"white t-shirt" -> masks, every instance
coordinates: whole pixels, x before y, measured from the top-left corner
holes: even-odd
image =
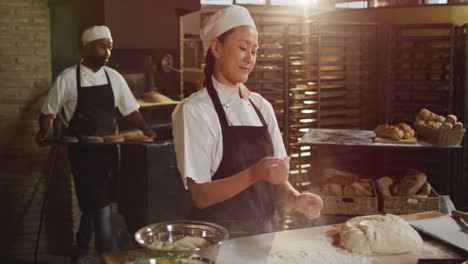
[[[105,66],[95,72],[80,63],[81,87],[104,85],[108,83],[104,70],[108,73],[114,96],[115,105],[119,110],[123,116],[125,116],[139,109],[139,105],[122,75],[113,69]],[[76,65],[66,69],[57,77],[50,90],[42,106],[41,111],[42,114],[55,116],[60,112],[63,106],[66,122],[70,121],[73,116],[77,103],[77,96]]]
[[[203,183],[211,181],[211,178],[217,170],[222,158],[223,150],[223,141],[220,123],[212,102],[206,88],[205,88],[193,94],[188,98],[179,103],[172,114],[174,144],[175,146],[178,167],[185,185],[187,188],[186,177],[193,179],[196,183]],[[274,156],[278,158],[285,158],[287,154],[272,106],[267,100],[257,93],[251,92],[242,84],[240,90],[242,98],[239,95],[233,88],[220,83],[212,78],[214,87],[219,97],[230,126],[263,126],[255,110],[248,99],[251,99],[262,114],[268,126],[269,133],[273,142],[274,152]]]

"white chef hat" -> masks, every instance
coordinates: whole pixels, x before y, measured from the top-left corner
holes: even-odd
[[[211,44],[212,40],[229,30],[236,27],[245,25],[250,26],[256,29],[255,23],[250,15],[249,11],[245,8],[241,6],[237,5],[232,5],[228,7],[220,10],[219,10],[214,14],[210,17],[206,25],[201,29],[200,33],[200,37],[203,43],[205,53],[207,52]]]
[[[99,25],[101,26],[93,26],[85,30],[82,35],[82,41],[83,45],[84,45],[89,42],[100,39],[106,38],[111,40],[112,42],[112,38],[111,33],[108,27],[103,25]]]

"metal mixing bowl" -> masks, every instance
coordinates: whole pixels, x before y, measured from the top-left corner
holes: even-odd
[[[179,220],[152,224],[139,229],[135,234],[135,239],[140,246],[151,250],[162,251],[194,253],[212,260],[216,260],[217,253],[222,241],[228,239],[228,231],[223,227],[214,223],[199,221]],[[173,243],[187,236],[203,238],[209,242],[210,244],[204,247],[184,250],[179,250],[159,248],[154,246],[157,242]]]

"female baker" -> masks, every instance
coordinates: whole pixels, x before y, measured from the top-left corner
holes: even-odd
[[[276,210],[277,205],[302,213],[310,219],[318,218],[323,204],[320,197],[311,193],[300,194],[288,181],[289,161],[272,106],[269,102],[257,93],[250,92],[244,84],[255,65],[258,47],[258,34],[254,23],[247,9],[236,4],[215,13],[201,30],[201,36],[206,52],[206,59],[204,88],[180,103],[173,112],[173,131],[178,167],[185,185],[191,192],[194,206],[189,218],[217,223],[227,228],[230,232],[231,237],[235,237],[275,231],[279,229]]]

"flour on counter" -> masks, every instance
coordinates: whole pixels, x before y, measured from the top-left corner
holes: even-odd
[[[312,238],[304,244],[300,245],[291,243],[290,245],[279,248],[272,247],[268,257],[267,264],[321,264],[325,263],[330,264],[372,264],[374,257],[366,256],[356,255],[332,245],[331,239],[322,237],[320,238]]]

